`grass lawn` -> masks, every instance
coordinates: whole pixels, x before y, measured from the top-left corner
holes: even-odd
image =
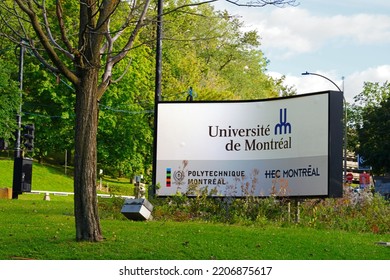
[[[69,192],[73,192],[73,177],[65,174],[64,168],[57,166],[46,165],[35,162],[33,164],[32,187],[32,191],[46,191]],[[120,190],[123,195],[133,195],[133,185],[129,183],[129,180],[121,178],[115,179],[105,176],[102,182],[103,187],[109,186],[111,191]],[[13,160],[7,159],[0,159],[0,188],[12,188],[13,172]],[[104,190],[99,192],[105,192]]]
[[[33,190],[53,191],[64,192],[73,192],[73,178],[64,174],[64,169],[62,169],[48,165],[44,165],[38,164],[35,161],[33,164],[32,187]],[[0,188],[6,188],[4,187],[12,188],[13,168],[13,160],[5,159],[0,159]]]
[[[16,200],[0,199],[0,260],[30,259],[45,260],[243,260],[359,260],[390,260],[390,247],[379,246],[376,242],[390,242],[390,234],[385,235],[327,230],[317,230],[297,225],[278,227],[271,224],[264,226],[253,226],[233,225],[199,222],[150,221],[146,222],[136,222],[124,219],[111,219],[109,215],[101,215],[101,223],[105,241],[98,243],[76,242],[73,212],[73,196],[52,196],[50,201],[43,201],[43,195],[24,193]],[[73,178],[64,175],[64,171],[60,168],[34,163],[33,170],[33,190],[41,190],[67,192],[73,192]],[[0,164],[0,188],[12,186],[13,161],[1,159]],[[111,180],[107,182],[111,185],[117,183],[118,190],[128,189],[128,182]]]
[[[27,259],[52,260],[196,260],[259,260],[263,259],[276,260],[390,260],[390,248],[374,244],[380,241],[390,241],[390,235],[367,234],[338,231],[318,230],[296,226],[281,227],[269,226],[262,227],[218,224],[199,222],[183,222],[161,221],[135,222],[127,220],[101,220],[105,240],[100,243],[75,242],[75,234],[73,212],[73,196],[52,196],[50,201],[44,201],[42,195],[24,194],[17,200],[0,199],[0,260]]]

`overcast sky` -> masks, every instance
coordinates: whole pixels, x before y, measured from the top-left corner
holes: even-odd
[[[227,9],[231,14],[239,16],[245,24],[245,30],[257,30],[261,38],[262,50],[270,62],[268,66],[268,74],[277,77],[286,75],[286,84],[295,88],[298,94],[326,90],[338,90],[333,84],[323,78],[315,76],[302,76],[301,73],[307,71],[323,75],[335,82],[339,87],[345,91],[345,96],[348,102],[353,102],[353,97],[361,92],[365,81],[382,83],[390,79],[390,0],[299,0],[300,5],[296,7],[279,8],[271,6],[259,8],[238,7],[221,0],[215,4],[216,8],[222,10]]]

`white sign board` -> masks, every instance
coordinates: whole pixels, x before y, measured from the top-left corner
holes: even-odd
[[[330,95],[327,93],[304,95],[298,97],[256,101],[236,102],[210,102],[158,103],[156,169],[156,195],[167,196],[179,193],[187,193],[191,189],[202,189],[206,187],[211,194],[217,196],[244,196],[248,195],[259,196],[329,196],[329,175],[330,127]]]

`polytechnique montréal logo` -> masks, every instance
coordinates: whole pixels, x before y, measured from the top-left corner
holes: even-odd
[[[172,168],[166,168],[166,187],[171,187],[173,182],[179,185],[182,183],[185,178],[185,172],[182,170],[177,170],[173,172],[173,178],[172,177]],[[173,181],[171,180],[173,179]]]

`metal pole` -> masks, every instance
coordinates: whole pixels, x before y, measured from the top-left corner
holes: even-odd
[[[344,96],[344,117],[345,118],[344,122],[344,182],[346,182],[347,168],[347,149],[348,141],[347,137],[348,120],[347,107],[347,103]],[[344,95],[344,75],[342,78],[342,91]]]
[[[13,185],[12,198],[14,199],[18,199],[19,190],[21,187],[21,171],[20,160],[22,160],[21,145],[21,123],[22,105],[21,101],[16,117],[17,125],[17,130],[15,134],[16,138],[15,144],[14,159],[13,181]],[[24,42],[25,41],[21,40],[20,45],[19,69],[19,78],[18,76],[19,81],[20,97],[22,100],[23,80],[23,73],[24,57],[25,49]]]
[[[156,35],[156,62],[155,93],[154,116],[154,130],[153,153],[153,167],[152,182],[152,186],[149,192],[149,196],[151,197],[155,195],[156,187],[155,189],[156,183],[156,174],[157,140],[157,122],[158,108],[158,104],[161,100],[161,91],[162,69],[162,41],[163,11],[163,0],[158,0],[157,18]]]
[[[163,0],[158,0],[157,20],[157,24],[156,33],[157,33],[156,40],[156,67],[155,88],[155,104],[156,106],[159,101],[161,101],[161,88],[162,66],[162,29],[163,21],[162,23],[163,4]]]
[[[297,198],[296,203],[296,223],[300,223],[300,202]]]
[[[65,149],[65,164],[63,165],[65,165],[64,169],[65,167],[65,172],[64,172],[66,176],[67,174],[67,164],[68,160],[67,149]]]

